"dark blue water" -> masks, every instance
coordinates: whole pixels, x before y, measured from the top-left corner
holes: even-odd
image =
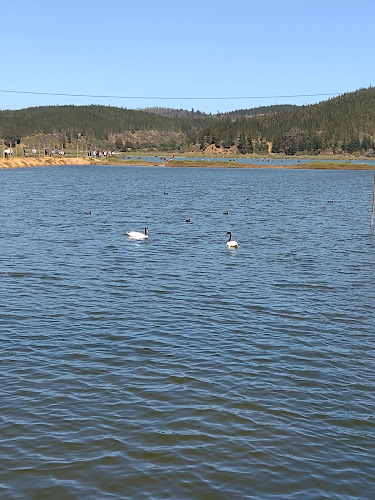
[[[0,498],[9,499],[270,499],[370,499],[375,495],[375,370],[374,335],[375,330],[374,235],[369,231],[374,172],[344,171],[227,169],[178,169],[113,166],[67,166],[0,170],[1,200],[0,278],[1,402],[0,425]],[[149,226],[149,240],[136,242],[123,235],[128,230],[142,231]],[[227,231],[240,243],[237,250],[226,249]]]

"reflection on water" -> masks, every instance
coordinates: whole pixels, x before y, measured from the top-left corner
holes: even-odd
[[[375,296],[374,281],[374,236],[369,230],[373,180],[373,172],[279,170],[177,169],[107,166],[73,166],[18,169],[1,171],[0,310],[2,355],[0,372],[2,392],[0,497],[5,498],[69,498],[92,499],[121,498],[356,498],[372,498],[375,488],[374,355],[373,344]],[[136,242],[125,237],[126,230],[143,231],[149,226],[149,240]],[[226,249],[227,231],[240,243],[237,250]]]

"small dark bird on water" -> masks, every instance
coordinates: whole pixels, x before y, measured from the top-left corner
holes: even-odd
[[[328,200],[327,203],[334,203],[334,200]]]
[[[225,215],[228,215],[229,213],[229,211],[227,211],[222,213]]]
[[[92,213],[91,209],[90,211],[84,213],[87,215],[91,215]]]
[[[167,195],[168,195],[168,192],[165,192],[162,194]]]
[[[190,219],[186,219],[187,224],[188,223],[191,223],[191,219],[189,218]]]

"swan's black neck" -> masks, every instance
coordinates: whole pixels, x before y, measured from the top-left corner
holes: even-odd
[[[227,236],[229,233],[229,237],[228,241],[232,240],[231,239],[231,232],[227,232]]]

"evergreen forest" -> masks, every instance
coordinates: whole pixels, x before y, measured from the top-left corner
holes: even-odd
[[[374,155],[375,127],[375,88],[370,87],[344,94],[316,104],[303,106],[279,105],[239,110],[228,113],[206,114],[199,111],[164,108],[149,108],[138,110],[99,105],[79,106],[46,106],[15,110],[0,110],[0,140],[7,145],[20,145],[24,147],[41,147],[45,144],[57,144],[62,147],[84,146],[91,149],[97,147],[119,151],[165,151],[227,153],[247,155],[277,153],[285,155],[312,154],[362,154],[370,157]]]

